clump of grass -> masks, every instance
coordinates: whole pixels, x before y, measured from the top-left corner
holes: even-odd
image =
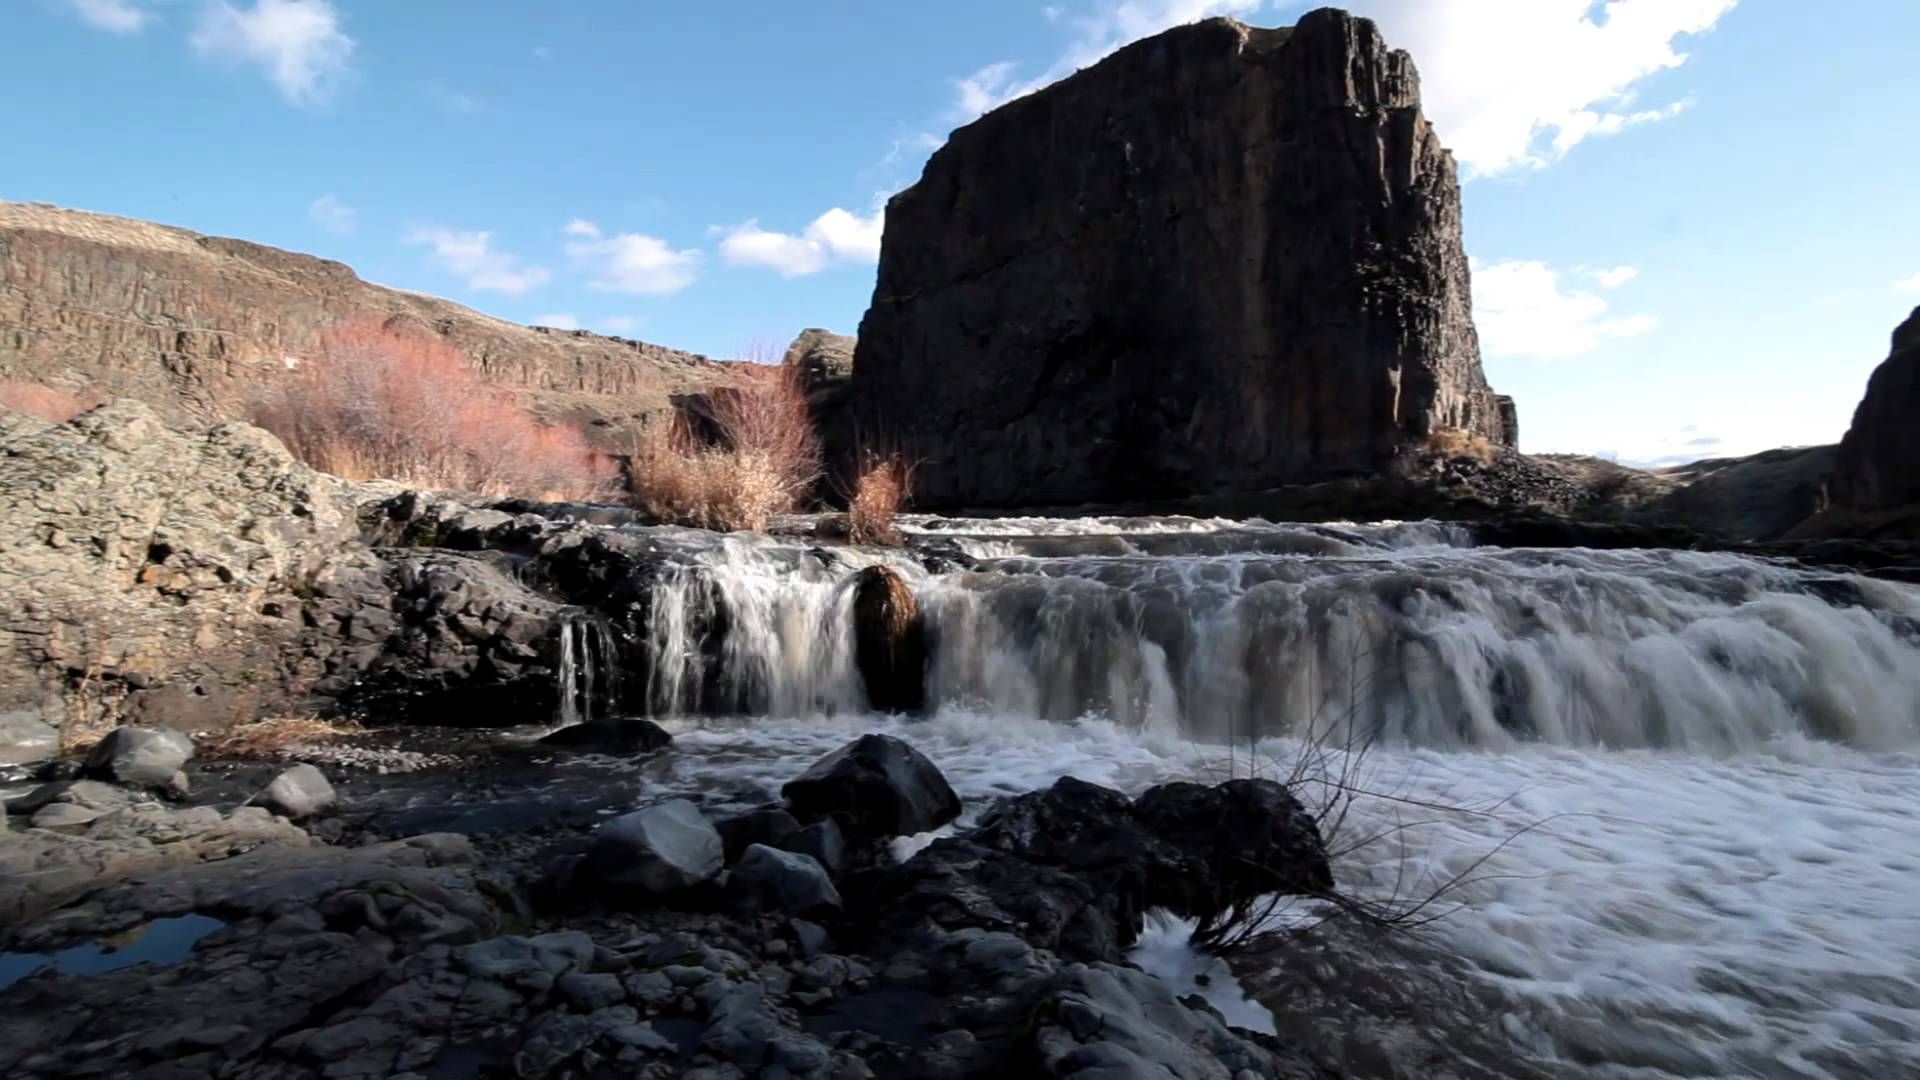
[[[629,501],[655,518],[696,527],[724,530],[764,530],[776,515],[797,509],[821,474],[821,450],[813,429],[799,367],[791,365],[743,366],[741,385],[718,389],[710,395],[715,440],[704,440],[684,417],[648,426],[635,440],[628,455]]]
[[[331,721],[315,716],[267,718],[235,726],[201,741],[198,749],[206,756],[218,758],[264,760],[282,757],[296,747],[325,743],[341,737],[358,733],[362,729],[351,723]]]
[[[63,757],[76,757],[90,752],[119,722],[121,704],[127,694],[124,684],[104,682],[100,679],[97,668],[89,667],[64,697],[64,712],[57,733],[58,754]]]
[[[74,393],[42,384],[16,379],[0,379],[0,406],[56,424],[63,423],[102,403],[99,397]]]
[[[855,478],[852,492],[848,498],[847,525],[848,539],[857,544],[897,545],[902,541],[895,525],[896,516],[911,497],[913,466],[897,454],[867,454]]]
[[[455,489],[488,495],[515,495],[555,499],[588,498],[604,488],[611,470],[577,430],[540,424],[506,392],[487,383],[452,344],[432,335],[403,331],[371,319],[344,323],[325,335],[318,356],[288,361],[292,368],[254,401],[250,419],[278,436],[293,454],[312,467],[353,480],[390,479],[427,487]]]
[[[1469,457],[1484,464],[1492,462],[1498,455],[1500,448],[1483,436],[1458,428],[1441,428],[1429,433],[1426,442],[1427,449],[1432,453],[1447,457]]]

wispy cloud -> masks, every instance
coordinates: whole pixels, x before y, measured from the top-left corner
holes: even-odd
[[[1637,336],[1654,330],[1657,320],[1645,314],[1609,315],[1609,303],[1596,293],[1562,288],[1558,273],[1540,261],[1516,260],[1482,263],[1475,260],[1472,265],[1473,314],[1484,350],[1489,356],[1522,356],[1551,359],[1570,357],[1592,351],[1605,339]]]
[[[349,73],[355,41],[342,30],[339,14],[328,0],[257,0],[249,7],[237,7],[227,0],[210,0],[203,8],[190,44],[201,55],[245,63],[259,68],[289,101],[301,105],[316,105],[327,101]]]
[[[641,319],[631,316],[614,316],[603,319],[599,325],[605,332],[617,334],[628,333],[638,328],[641,324]]]
[[[323,194],[309,204],[307,212],[310,220],[330,232],[344,234],[352,232],[356,226],[357,212],[333,194]]]
[[[566,227],[569,233],[580,238],[566,244],[567,253],[591,274],[589,285],[593,289],[639,294],[670,294],[680,291],[697,279],[703,257],[698,250],[676,250],[660,238],[638,233],[602,235],[592,223],[577,220]],[[591,227],[591,232],[574,229],[575,225]]]
[[[537,60],[546,61],[553,59],[555,52],[551,47],[542,45],[534,47],[531,51],[531,55]]]
[[[470,289],[516,294],[523,293],[546,283],[551,277],[550,271],[538,265],[523,265],[517,256],[493,249],[492,233],[487,231],[461,231],[437,227],[413,229],[405,238],[405,243],[428,247],[434,262],[448,272],[463,278]]]
[[[578,237],[597,238],[601,236],[601,231],[597,224],[589,220],[578,218],[573,218],[562,227],[562,232],[567,235]]]
[[[133,0],[65,0],[65,6],[74,12],[81,20],[98,29],[117,34],[131,34],[141,32],[152,15]]]
[[[1898,291],[1915,292],[1920,292],[1920,272],[1896,282],[1893,287]]]
[[[577,330],[581,328],[580,320],[574,315],[569,313],[550,313],[535,316],[532,325],[548,327],[565,330]]]
[[[1627,265],[1622,265],[1607,269],[1590,270],[1586,272],[1600,288],[1611,290],[1622,286],[1636,278],[1639,273],[1637,268]]]
[[[763,229],[756,220],[714,229],[720,239],[719,246],[722,257],[730,265],[767,267],[789,278],[815,273],[834,263],[874,263],[879,256],[884,212],[879,210],[865,217],[838,207],[821,214],[798,235]]]

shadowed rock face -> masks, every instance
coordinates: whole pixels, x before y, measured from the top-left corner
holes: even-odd
[[[1386,48],[1372,22],[1321,9],[1289,29],[1261,30],[1218,18],[1143,40],[1059,84],[1010,103],[957,132],[931,159],[920,181],[890,201],[876,292],[859,332],[849,417],[841,427],[904,444],[919,462],[915,500],[922,506],[1042,504],[1247,490],[1377,468],[1399,447],[1439,428],[1460,428],[1506,444],[1518,426],[1511,404],[1486,386],[1472,322],[1454,162],[1420,113],[1417,75],[1408,54]]]
[[[167,421],[240,418],[250,395],[295,364],[316,358],[323,334],[341,322],[369,320],[442,336],[492,381],[514,389],[542,418],[582,423],[593,433],[669,407],[670,395],[701,390],[726,378],[726,368],[694,354],[586,332],[531,328],[499,320],[445,300],[370,284],[343,264],[240,240],[205,236],[183,229],[89,212],[0,201],[0,376],[41,382],[102,397],[134,397],[153,405]]]
[[[1890,354],[1873,372],[1864,397],[1839,448],[1829,492],[1832,506],[1829,515],[1835,526],[1848,525],[1862,532],[1886,531],[1920,536],[1920,427],[1915,424],[1920,415],[1920,307],[1893,333]]]

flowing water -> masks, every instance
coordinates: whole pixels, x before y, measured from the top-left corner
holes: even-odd
[[[673,757],[679,783],[768,788],[861,730],[894,730],[926,750],[973,806],[1071,774],[1132,791],[1172,778],[1304,772],[1309,803],[1346,808],[1335,875],[1351,895],[1402,907],[1442,889],[1442,917],[1419,937],[1420,962],[1397,950],[1351,950],[1317,975],[1305,959],[1254,981],[1288,1028],[1324,1026],[1323,1039],[1352,1044],[1352,1066],[1420,1076],[1404,1046],[1499,1045],[1517,1075],[1850,1077],[1920,1075],[1920,986],[1920,589],[1744,557],[1699,552],[1477,549],[1463,531],[1437,524],[1290,526],[1186,519],[911,519],[908,529],[955,565],[936,574],[901,552],[811,551],[805,543],[739,535],[691,547],[653,589],[645,698],[692,752]],[[912,722],[870,714],[853,657],[850,581],[861,565],[885,560],[909,579],[928,619],[932,717]],[[1453,988],[1411,995],[1405,965],[1428,962]]]

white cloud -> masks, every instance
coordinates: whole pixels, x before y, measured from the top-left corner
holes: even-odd
[[[1004,62],[992,63],[955,82],[957,119],[964,123],[1014,98],[1021,97],[1092,64],[1134,40],[1204,18],[1225,15],[1248,18],[1261,8],[1266,0],[1101,0],[1090,15],[1069,15],[1056,8],[1042,10],[1049,22],[1073,28],[1068,48],[1046,69],[1031,79],[1014,79],[1015,64]]]
[[[1688,57],[1675,47],[1678,38],[1711,30],[1738,0],[1349,0],[1340,6],[1377,21],[1389,45],[1411,51],[1421,75],[1424,111],[1469,178],[1541,166],[1558,159],[1586,139],[1677,116],[1691,103],[1684,99],[1653,108],[1633,108],[1636,88],[1647,76],[1682,65]],[[1073,32],[1061,55],[1035,78],[1017,79],[1011,63],[994,63],[956,81],[956,119],[965,122],[998,105],[1061,79],[1136,39],[1206,17],[1226,15],[1272,23],[1299,15],[1304,5],[1268,0],[1098,0],[1092,14],[1054,18]]]
[[[1638,276],[1639,270],[1632,266],[1622,265],[1613,268],[1588,271],[1588,275],[1603,289],[1615,289],[1629,282]]]
[[[568,313],[550,313],[536,316],[531,325],[548,327],[565,330],[577,330],[581,328],[581,323],[577,317]]]
[[[835,207],[817,217],[798,235],[766,230],[755,220],[716,229],[721,237],[719,247],[723,258],[731,265],[768,267],[789,278],[814,273],[835,262],[877,262],[885,212],[878,210],[868,217]]]
[[[631,332],[640,325],[640,321],[637,317],[629,316],[613,316],[602,320],[600,326],[605,332],[617,334]]]
[[[143,29],[150,15],[132,0],[66,0],[66,5],[82,20],[95,28],[118,34],[137,33]]]
[[[309,204],[308,213],[309,219],[331,233],[342,234],[352,232],[356,225],[357,212],[332,194],[324,194]]]
[[[1604,339],[1636,336],[1651,331],[1657,323],[1648,315],[1609,316],[1607,300],[1592,292],[1562,289],[1556,272],[1540,261],[1513,260],[1485,263],[1472,262],[1473,312],[1483,349],[1490,356],[1570,357],[1594,350]]]
[[[594,276],[588,284],[595,289],[640,294],[671,294],[684,288],[697,278],[703,255],[697,250],[675,250],[662,239],[640,233],[625,233],[602,237],[575,231],[574,235],[595,237],[568,242],[565,249],[577,262],[587,267]]]
[[[1432,0],[1351,0],[1347,8],[1376,20],[1390,45],[1410,51],[1420,72],[1424,111],[1470,178],[1549,164],[1585,139],[1676,116],[1690,104],[1685,99],[1652,109],[1633,109],[1636,86],[1650,75],[1682,65],[1688,57],[1676,48],[1676,38],[1708,31],[1736,5],[1734,0]]]
[[[570,236],[594,238],[601,236],[601,231],[595,223],[586,219],[576,218],[569,221],[562,229],[563,233]]]
[[[1920,292],[1920,272],[1894,283],[1894,288],[1899,291]]]
[[[240,8],[225,0],[211,0],[204,8],[190,43],[200,54],[241,61],[259,67],[287,99],[297,104],[310,105],[325,102],[348,73],[355,41],[341,30],[339,15],[328,0],[255,0],[251,8]]]
[[[490,231],[459,231],[434,227],[414,229],[406,238],[406,243],[430,247],[436,263],[446,270],[465,279],[469,288],[515,294],[522,293],[546,283],[552,275],[546,268],[535,265],[522,266],[517,256],[492,249]]]

